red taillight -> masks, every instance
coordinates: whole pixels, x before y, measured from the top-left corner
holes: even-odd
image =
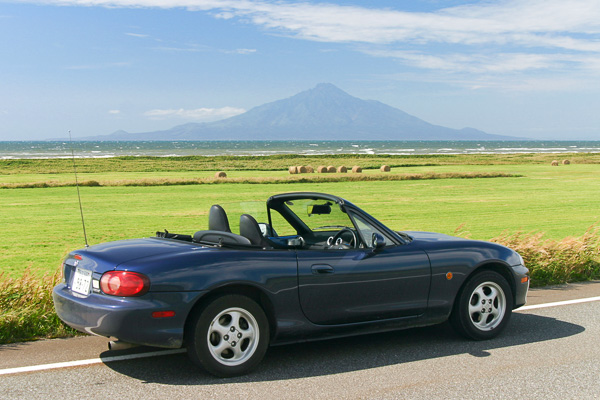
[[[73,257],[78,260],[82,260],[82,256],[78,254],[75,254]]]
[[[130,296],[140,296],[144,294],[149,290],[150,284],[149,278],[140,273],[125,271],[110,271],[103,274],[100,280],[100,287],[103,293],[111,295],[127,297]]]

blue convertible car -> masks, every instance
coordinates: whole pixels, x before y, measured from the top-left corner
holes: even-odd
[[[249,214],[240,215],[239,235],[231,232],[227,215],[222,207],[215,205],[209,211],[209,229],[186,235],[158,232],[156,237],[110,242],[72,252],[64,261],[64,280],[53,289],[56,312],[65,323],[83,332],[117,338],[119,342],[170,348],[186,347],[190,358],[209,372],[218,376],[232,376],[246,373],[260,362],[270,345],[437,324],[449,319],[454,328],[464,336],[477,340],[494,338],[507,326],[512,310],[525,304],[529,283],[528,271],[518,253],[498,244],[457,238],[437,233],[393,231],[350,202],[336,196],[317,193],[286,193],[268,198],[264,222],[259,223]]]

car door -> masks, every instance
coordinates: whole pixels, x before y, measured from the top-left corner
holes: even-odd
[[[299,294],[302,311],[310,321],[316,324],[328,325],[361,322],[420,315],[426,311],[430,281],[430,264],[427,255],[421,250],[414,248],[409,244],[393,245],[376,250],[371,248],[302,250],[297,250],[298,266]]]

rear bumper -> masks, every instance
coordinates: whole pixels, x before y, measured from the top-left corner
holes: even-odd
[[[192,307],[204,292],[152,292],[140,297],[118,297],[101,294],[92,294],[85,296],[75,294],[64,284],[58,284],[53,291],[53,297],[55,309],[59,317],[68,325],[80,331],[90,334],[109,337],[114,337],[126,342],[142,345],[170,348],[182,348],[185,322]],[[168,318],[152,318],[152,311],[175,311],[175,316]]]

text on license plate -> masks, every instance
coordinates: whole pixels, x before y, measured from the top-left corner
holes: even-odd
[[[92,271],[80,268],[76,268],[76,270],[73,278],[72,287],[72,291],[75,292],[86,295],[90,293],[90,285],[92,278]]]

